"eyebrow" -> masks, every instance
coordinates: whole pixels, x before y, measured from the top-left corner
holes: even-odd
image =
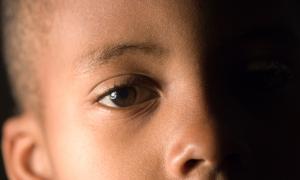
[[[76,66],[79,66],[79,69],[85,73],[90,71],[92,69],[100,65],[101,66],[108,63],[112,62],[113,60],[117,60],[118,57],[123,56],[127,54],[132,54],[141,53],[145,55],[152,56],[162,56],[166,50],[163,47],[156,44],[150,42],[138,43],[133,43],[127,42],[129,43],[121,43],[112,45],[108,45],[98,49],[92,51],[84,55],[80,58],[80,63]]]

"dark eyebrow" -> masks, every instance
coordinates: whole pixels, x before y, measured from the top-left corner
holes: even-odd
[[[78,67],[81,71],[86,72],[95,67],[99,65],[102,65],[111,62],[112,60],[116,60],[116,58],[124,55],[128,53],[140,53],[151,56],[160,56],[164,53],[165,49],[160,46],[153,43],[147,42],[144,43],[122,43],[111,45],[106,46],[102,48],[94,50],[84,55],[80,58],[80,63],[76,65],[78,66]]]
[[[129,51],[139,51],[144,53],[145,54],[161,54],[162,50],[163,49],[153,44],[143,43],[141,44],[121,44],[111,47],[104,49],[100,58],[105,60],[106,59],[110,59],[114,57],[120,56]]]

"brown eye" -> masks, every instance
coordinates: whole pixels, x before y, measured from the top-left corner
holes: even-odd
[[[131,86],[133,87],[127,86],[123,86],[125,87],[117,87],[110,91],[98,101],[101,104],[108,107],[119,108],[124,108],[132,106],[148,101],[157,97],[158,97],[157,93],[155,91],[145,87],[141,87],[135,86],[137,87]]]

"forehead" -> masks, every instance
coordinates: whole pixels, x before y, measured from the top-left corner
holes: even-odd
[[[176,20],[182,23],[189,19],[182,19],[185,17],[190,19],[191,14],[195,13],[199,9],[193,8],[198,1],[190,0],[186,1],[180,0],[172,0],[174,1],[166,0],[161,1],[153,0],[133,0],[129,1],[121,0],[101,0],[75,1],[66,0],[58,2],[57,7],[58,10],[54,20],[54,25],[60,26],[62,31],[67,33],[63,35],[80,35],[75,33],[81,33],[82,36],[88,30],[90,36],[98,37],[101,36],[101,39],[108,37],[108,33],[110,38],[114,38],[113,35],[118,36],[117,32],[124,32],[129,34],[134,32],[135,37],[138,30],[142,34],[143,34],[155,31],[162,31],[170,25],[170,21]]]
[[[90,43],[100,40],[105,41],[115,39],[136,38],[139,36],[150,39],[156,36],[162,35],[166,38],[164,32],[170,33],[175,29],[179,31],[189,26],[198,26],[198,19],[193,18],[202,13],[203,1],[197,0],[132,0],[128,1],[124,0],[89,0],[85,1],[75,0],[64,0],[55,2],[57,13],[55,13],[54,26],[59,27],[58,32],[52,33],[58,35],[57,39],[67,39],[67,38],[79,40],[81,38],[89,37],[93,39]],[[278,17],[281,15],[272,16],[268,9],[256,7],[254,12],[252,8],[247,8],[248,4],[253,6],[260,5],[255,0],[250,2],[239,3],[235,0],[226,1],[227,3],[218,0],[214,0],[209,3],[218,5],[209,5],[209,9],[213,7],[218,20],[223,22],[215,22],[218,24],[232,23],[245,25],[259,22],[264,23],[269,22],[270,18],[263,21],[261,15],[268,14],[273,17]],[[245,16],[243,12],[259,16],[261,18],[255,18],[251,15]],[[234,19],[238,22],[228,22]],[[224,18],[231,15],[236,17]],[[205,1],[205,5],[210,4]],[[280,13],[277,9],[275,13]],[[205,9],[203,11],[212,11]],[[172,33],[167,36],[170,37]],[[239,18],[239,16],[244,18]]]
[[[264,26],[279,21],[281,11],[258,8],[253,12],[245,11],[253,8],[246,8],[247,4],[258,5],[257,1],[246,2],[245,5],[238,4],[236,0],[227,1],[230,5],[225,6],[225,2],[214,0],[209,3],[198,0],[132,0],[128,1],[124,0],[89,0],[85,1],[75,0],[63,0],[55,2],[56,9],[53,20],[53,28],[50,33],[51,45],[52,49],[47,49],[48,57],[52,55],[56,57],[50,57],[52,63],[54,59],[65,60],[76,63],[85,56],[94,51],[108,47],[113,47],[114,44],[129,44],[136,43],[143,44],[148,43],[156,46],[175,46],[175,42],[171,40],[177,38],[185,39],[186,43],[176,44],[176,50],[180,49],[184,45],[190,45],[191,42],[198,43],[201,41],[199,32],[204,25],[210,26],[209,32],[204,36],[223,36],[222,33],[228,35],[232,34],[234,36],[235,31],[243,31],[242,27],[247,30],[252,26],[260,25]],[[213,18],[206,15],[207,11],[213,11]],[[204,23],[202,22],[203,18],[200,16],[207,16]],[[277,4],[275,5],[279,10],[281,6]],[[252,16],[243,14],[244,11]]]
[[[115,44],[130,44],[134,43],[145,44],[151,44],[158,47],[159,41],[167,42],[174,37],[183,36],[187,33],[191,35],[196,33],[192,32],[196,28],[191,28],[187,30],[192,25],[193,27],[197,26],[200,13],[199,9],[200,5],[199,1],[193,0],[113,0],[89,0],[85,1],[77,0],[64,0],[62,1],[57,1],[52,26],[52,30],[50,34],[51,47],[48,51],[47,57],[51,56],[51,48],[52,54],[56,57],[50,57],[52,63],[54,59],[72,61],[76,64],[79,59],[98,49],[104,49],[107,47],[111,47]],[[195,38],[190,36],[192,40]]]

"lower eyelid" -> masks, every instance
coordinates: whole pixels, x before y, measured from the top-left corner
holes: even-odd
[[[140,117],[146,117],[152,114],[158,107],[160,103],[160,98],[156,98],[151,100],[150,100],[146,102],[142,103],[136,107],[133,111],[129,111],[128,114],[128,118],[129,120],[136,119]]]
[[[158,107],[160,103],[160,98],[158,97],[159,98],[152,99],[148,101],[135,105],[134,106],[120,109],[117,109],[110,107],[105,106],[98,103],[97,108],[101,108],[101,109],[106,111],[109,112],[110,119],[116,119],[130,122],[134,120],[140,119],[142,120],[137,123],[143,123],[145,120],[145,118],[149,117],[155,112]]]

